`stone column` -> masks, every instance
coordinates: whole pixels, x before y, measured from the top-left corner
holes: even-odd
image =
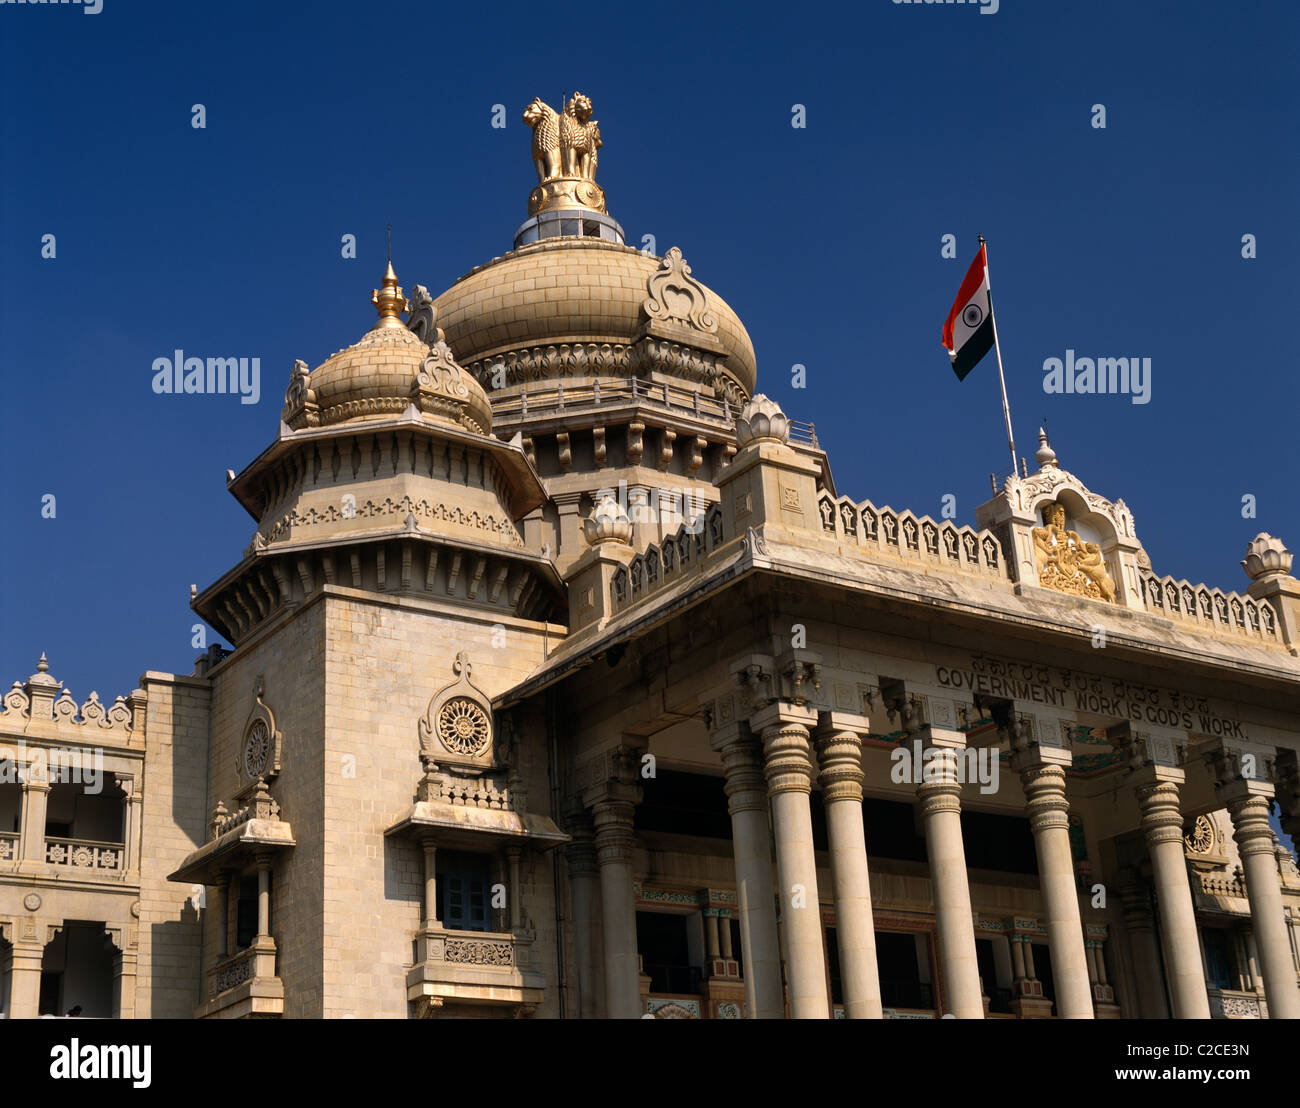
[[[1022,936],[1014,932],[1009,935],[1009,941],[1011,952],[1013,968],[1013,984],[1028,981],[1022,945]]]
[[[130,927],[106,928],[106,934],[115,947],[113,965],[112,1009],[115,1019],[135,1019],[135,999],[138,956],[132,931]]]
[[[635,841],[633,826],[635,805],[640,799],[641,789],[629,783],[627,772],[592,787],[585,796],[593,811],[596,855],[600,878],[606,1002],[606,1017],[613,1019],[636,1019],[642,1015],[640,991],[633,864]],[[625,758],[616,756],[616,764]]]
[[[1186,776],[1181,769],[1164,766],[1152,766],[1140,772],[1136,781],[1143,830],[1152,862],[1160,920],[1166,969],[1175,1019],[1210,1019],[1210,1013],[1204,973],[1200,955],[1200,943],[1186,866],[1183,843],[1183,820],[1179,805],[1179,788]]]
[[[1147,1019],[1169,1019],[1169,1011],[1161,968],[1161,956],[1156,937],[1154,916],[1151,909],[1149,893],[1145,884],[1133,871],[1123,871],[1117,884],[1131,955],[1130,959],[1137,996],[1140,1016]]]
[[[1245,991],[1255,991],[1261,982],[1259,975],[1259,959],[1258,950],[1254,938],[1253,931],[1245,930],[1243,943],[1245,958],[1244,972],[1243,976],[1245,983],[1244,987]]]
[[[1220,792],[1235,794],[1227,803],[1244,872],[1253,930],[1270,1018],[1300,1020],[1300,996],[1288,940],[1277,864],[1273,849],[1273,836],[1268,820],[1274,788],[1265,782],[1243,780]]]
[[[142,848],[142,797],[138,779],[128,775],[115,775],[115,783],[122,796],[123,812],[123,869],[129,872],[138,873]]]
[[[43,761],[46,752],[40,751],[41,763],[24,767],[22,771],[20,829],[20,869],[29,868],[34,864],[41,866],[45,861],[45,833],[48,797],[50,789],[47,769]]]
[[[424,863],[423,929],[430,930],[437,927],[437,907],[436,844],[432,839],[426,838],[421,842]]]
[[[732,845],[736,877],[738,918],[740,923],[747,1014],[750,1018],[783,1019],[785,1012],[772,869],[767,790],[763,772],[762,751],[759,743],[742,724],[730,723],[711,735],[711,745],[721,756],[726,778],[725,788],[732,825]]]
[[[768,787],[776,849],[781,908],[787,958],[787,976],[791,1018],[830,1018],[823,936],[812,833],[810,801],[812,770],[810,727],[816,723],[816,712],[779,702],[764,709],[751,719],[751,727],[763,735],[764,771]]]
[[[917,793],[922,810],[937,919],[938,938],[946,996],[946,1011],[957,1018],[984,1019],[983,1000],[976,951],[973,919],[960,818],[960,789],[956,769],[956,759],[965,747],[965,734],[924,725],[919,731],[922,765],[914,767],[921,779]]]
[[[270,890],[271,854],[263,853],[256,857],[258,876],[258,927],[255,941],[270,938],[269,922],[270,910]]]
[[[522,929],[522,913],[521,866],[522,848],[515,846],[508,846],[505,850],[508,868],[508,915],[511,932],[516,932]]]
[[[227,896],[229,885],[229,874],[223,870],[218,873],[218,882],[213,887],[213,913],[217,921],[217,950],[216,957],[217,961],[223,961],[228,955],[228,921]]]
[[[1068,827],[1068,804],[1065,794],[1066,781],[1063,766],[1070,764],[1071,752],[1034,745],[1015,755],[1015,768],[1019,770],[1038,859],[1039,876],[1056,996],[1057,1015],[1062,1018],[1091,1019],[1094,1014]]]
[[[12,950],[12,959],[9,1014],[10,1019],[36,1018],[40,1015],[39,1002],[41,971],[44,948],[40,943],[14,942]],[[37,930],[43,930],[43,924],[37,923]]]
[[[595,953],[597,942],[597,868],[593,834],[589,819],[581,819],[570,826],[574,840],[563,849],[568,871],[579,988],[579,1012],[582,1019],[596,1018],[599,1013],[599,997],[597,989],[597,966]]]
[[[711,969],[714,961],[720,957],[720,951],[718,917],[714,911],[705,908],[704,914],[705,936],[706,955]]]
[[[836,915],[836,932],[845,1017],[882,1019],[882,1011],[862,807],[861,737],[850,729],[826,729],[818,736],[817,749],[828,833],[832,881]],[[835,728],[833,713],[828,726]]]
[[[721,942],[721,954],[722,958],[729,961],[734,959],[732,944],[732,936],[730,924],[731,920],[730,915],[719,916],[719,923]]]
[[[11,1011],[9,991],[11,983],[12,957],[12,946],[6,950],[0,947],[0,1018],[8,1018]],[[4,925],[0,925],[0,938],[6,938]]]

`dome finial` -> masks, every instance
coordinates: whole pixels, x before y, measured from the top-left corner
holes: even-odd
[[[1035,454],[1035,457],[1040,469],[1057,467],[1057,457],[1050,444],[1046,430],[1040,426],[1038,434],[1039,447]]]
[[[400,317],[403,312],[409,312],[411,308],[410,302],[405,298],[391,263],[391,242],[390,240],[388,264],[380,289],[372,290],[372,303],[378,308],[379,320],[372,329],[387,327],[405,327]]]

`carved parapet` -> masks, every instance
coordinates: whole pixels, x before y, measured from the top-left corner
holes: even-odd
[[[68,737],[83,742],[96,735],[106,738],[120,736],[122,742],[128,742],[137,730],[143,731],[147,698],[142,690],[134,690],[129,697],[118,696],[112,705],[105,707],[94,690],[80,706],[61,683],[49,677],[47,660],[43,653],[35,673],[24,683],[16,682],[0,702],[0,729],[26,732],[36,730],[68,731]]]
[[[1269,601],[1188,582],[1146,571],[1140,574],[1143,604],[1148,612],[1189,624],[1196,630],[1207,633],[1243,636],[1268,643],[1280,642],[1277,612]]]
[[[643,552],[632,557],[626,567],[615,571],[610,580],[612,611],[617,612],[636,603],[659,589],[675,583],[707,558],[725,543],[722,509],[714,503],[709,508],[682,524],[674,534],[665,537],[661,542],[650,544]]]
[[[824,492],[818,498],[818,514],[823,533],[838,540],[844,547],[863,556],[911,561],[947,573],[955,573],[1002,581],[1008,580],[1008,569],[1003,560],[1001,546],[991,531],[956,525],[949,521],[935,521],[926,515],[918,516],[907,510],[897,511],[887,506],[878,508],[869,501],[854,502],[848,495],[835,498]]]

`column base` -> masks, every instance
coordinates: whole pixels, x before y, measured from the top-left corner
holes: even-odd
[[[1053,1005],[1051,1001],[1041,997],[1017,997],[1012,1000],[1010,1006],[1014,1015],[1021,1019],[1034,1019],[1051,1018],[1053,1013]]]
[[[706,984],[705,1018],[716,1019],[741,1019],[746,1017],[744,982],[737,978],[712,977]]]

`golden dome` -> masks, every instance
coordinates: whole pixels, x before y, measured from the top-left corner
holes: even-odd
[[[326,426],[342,422],[400,415],[413,406],[427,418],[441,418],[486,436],[492,429],[492,412],[485,391],[472,376],[459,366],[439,332],[431,347],[402,323],[399,313],[410,309],[390,264],[381,289],[371,293],[380,318],[361,340],[326,359],[317,369],[308,373],[304,363],[299,362],[286,395],[282,418],[290,427]]]
[[[689,268],[674,247],[663,259],[647,256],[634,248],[594,238],[559,237],[530,244],[474,269],[436,299],[437,320],[462,363],[482,379],[497,360],[507,367],[507,385],[539,378],[572,376],[627,377],[629,352],[650,333],[660,344],[674,343],[672,358],[657,350],[649,364],[658,371],[709,382],[712,367],[720,358],[722,374],[731,376],[747,398],[755,390],[756,366],[753,346],[741,321],[722,298],[689,276]],[[657,300],[649,288],[652,277],[669,287]],[[687,346],[694,354],[680,355],[680,346]],[[552,352],[566,346],[570,352]]]

